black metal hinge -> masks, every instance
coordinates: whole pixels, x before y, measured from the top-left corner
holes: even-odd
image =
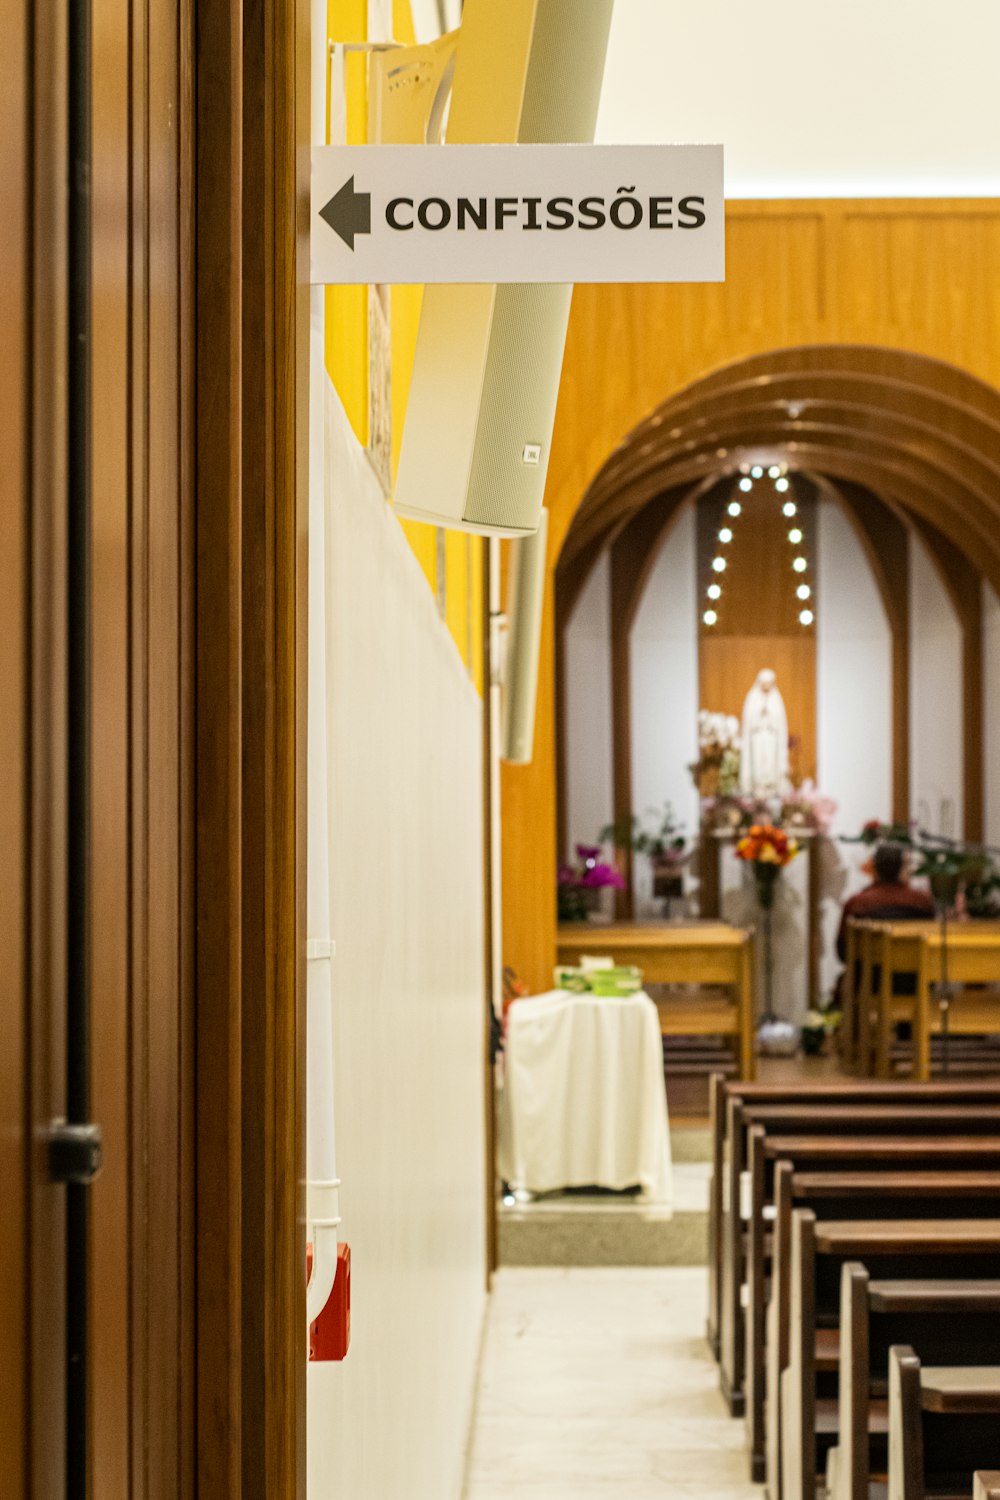
[[[48,1135],[48,1161],[50,1180],[60,1183],[89,1184],[99,1174],[103,1159],[103,1143],[101,1127],[96,1124],[73,1124],[58,1122],[51,1126]]]

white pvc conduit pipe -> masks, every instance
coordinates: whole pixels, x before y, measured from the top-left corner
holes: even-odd
[[[332,964],[334,948],[330,933],[328,749],[326,642],[326,589],[324,384],[325,380],[324,288],[313,286],[310,291],[309,468],[309,519],[307,885],[307,1091],[306,1214],[308,1236],[313,1244],[313,1266],[307,1290],[307,1319],[311,1323],[327,1303],[337,1275],[337,1232],[340,1220],[335,1141]],[[312,0],[311,29],[312,66],[311,83],[312,140],[325,145],[328,71],[327,0]]]

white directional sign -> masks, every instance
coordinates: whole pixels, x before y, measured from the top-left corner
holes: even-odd
[[[311,204],[311,279],[312,283],[683,282],[724,280],[723,149],[719,146],[458,145],[324,147],[313,150]]]

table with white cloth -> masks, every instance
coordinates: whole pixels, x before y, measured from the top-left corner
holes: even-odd
[[[661,1039],[657,1009],[645,992],[619,999],[556,991],[516,1001],[508,1010],[499,1139],[501,1176],[514,1188],[536,1193],[589,1185],[617,1191],[639,1185],[646,1200],[660,1205],[671,1202],[671,1161]]]

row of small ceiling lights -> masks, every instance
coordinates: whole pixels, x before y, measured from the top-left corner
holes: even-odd
[[[796,597],[804,605],[799,614],[799,622],[808,627],[814,623],[814,611],[807,603],[812,597],[812,586],[803,579],[796,587]],[[726,557],[720,552],[713,558],[712,568],[717,577],[707,586],[707,596],[713,605],[722,597],[722,588],[718,578],[727,569]],[[767,477],[773,481],[774,489],[780,494],[787,494],[791,483],[780,465],[771,465],[767,470]],[[764,466],[755,465],[739,479],[740,492],[748,493],[753,489],[754,481],[764,478]],[[792,566],[794,573],[803,574],[808,571],[808,560],[804,554],[800,553],[793,557]],[[789,529],[788,540],[793,546],[800,547],[804,538],[800,526],[796,524]],[[785,517],[793,520],[797,515],[797,503],[789,497],[783,503],[782,510]],[[703,612],[703,623],[710,627],[716,625],[718,618],[717,610],[711,606]],[[724,545],[733,541],[733,531],[728,524],[719,529],[718,541]],[[728,515],[734,519],[742,513],[742,504],[735,497],[727,506]]]

